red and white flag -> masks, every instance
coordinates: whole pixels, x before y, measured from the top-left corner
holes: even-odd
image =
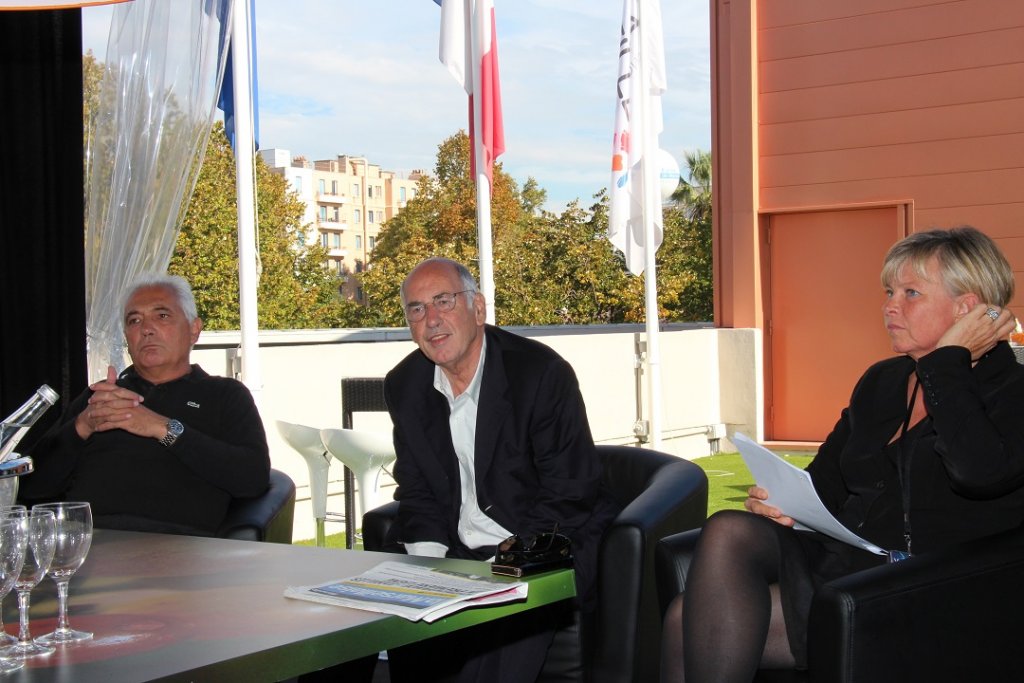
[[[625,0],[621,31],[610,196],[608,238],[625,256],[627,268],[634,274],[643,273],[645,266],[646,242],[644,224],[643,163],[645,150],[658,150],[658,136],[663,128],[661,97],[666,88],[664,53],[660,7],[658,0]],[[653,250],[657,250],[663,239],[661,212],[648,207],[649,220],[653,221]],[[658,163],[656,158],[649,163]]]
[[[469,95],[469,132],[472,148],[471,157],[474,179],[476,175],[478,148],[486,177],[491,181],[493,162],[505,151],[500,94],[495,14],[492,0],[433,0],[441,5],[440,59]],[[474,99],[479,100],[478,118],[474,113]]]

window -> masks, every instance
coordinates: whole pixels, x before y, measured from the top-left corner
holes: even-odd
[[[297,193],[302,193],[302,176],[294,176],[292,179],[292,183],[294,188]]]
[[[322,234],[321,235],[321,243],[324,248],[328,248],[328,236],[326,233]]]
[[[374,213],[372,210],[368,210],[367,213],[367,219],[368,223],[374,223]]]
[[[353,209],[353,222],[357,225],[361,224],[361,211],[358,209]]]
[[[376,195],[379,199],[383,197],[382,186],[378,185],[377,187],[376,185]]]
[[[355,183],[352,185],[352,189],[353,195],[358,197],[360,194],[360,185],[359,183]]]
[[[335,262],[338,275],[343,275],[345,271],[343,259],[340,259]]]
[[[375,247],[375,236],[369,236],[368,239],[368,245],[370,250],[373,250]]]
[[[404,187],[400,187],[399,190],[399,197],[401,202],[405,202],[406,200],[406,188]]]
[[[362,287],[358,287],[356,293],[356,299],[361,302],[363,299],[363,291]]]
[[[334,207],[333,212],[333,221],[335,222],[339,222],[340,220],[339,208],[338,207]]]
[[[318,181],[318,185],[319,193],[324,194],[325,192],[325,180],[321,179]]]
[[[326,221],[327,219],[327,207],[322,205],[319,209],[320,220],[322,221]]]
[[[332,180],[331,187],[331,194],[333,195],[337,195],[338,193],[338,184],[337,180]]]
[[[357,273],[359,273],[363,272],[363,264],[362,260],[357,259],[355,262],[355,268]]]
[[[361,250],[362,248],[362,236],[360,235],[355,235],[355,249],[357,250]]]
[[[339,233],[332,233],[332,247],[336,248],[340,248],[341,244],[341,237]]]
[[[374,196],[373,193],[373,187],[369,185],[367,187],[367,194],[368,198],[372,198]]]

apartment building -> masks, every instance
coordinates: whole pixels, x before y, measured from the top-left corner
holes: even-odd
[[[328,250],[328,266],[345,278],[340,292],[348,299],[363,303],[363,294],[356,279],[347,276],[363,271],[369,263],[382,225],[399,211],[414,197],[421,171],[413,171],[406,177],[371,163],[363,156],[340,155],[334,159],[311,161],[282,149],[260,150],[260,155],[273,171],[283,176],[305,204],[303,240],[308,244],[318,241]]]

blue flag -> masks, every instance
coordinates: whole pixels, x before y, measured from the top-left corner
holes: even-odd
[[[234,46],[229,44],[226,60],[225,70],[218,102],[218,108],[224,112],[225,133],[233,149],[235,145],[234,99],[232,59]],[[251,81],[254,148],[259,149],[258,81],[257,72],[255,18],[255,0],[250,0],[250,22],[252,57],[250,68]],[[225,37],[222,30],[221,35],[222,42]]]

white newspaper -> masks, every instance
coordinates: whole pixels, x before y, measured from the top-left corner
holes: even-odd
[[[286,587],[284,597],[397,615],[412,621],[422,620],[429,623],[464,608],[527,599],[528,585],[524,582],[510,581],[393,561],[386,561],[360,575],[312,586]]]
[[[743,459],[758,485],[769,492],[768,503],[780,509],[783,513],[797,521],[796,528],[812,529],[835,539],[880,555],[886,554],[885,550],[856,535],[840,523],[823,504],[814,487],[809,473],[794,466],[758,444],[743,434],[737,432],[732,439],[738,448]]]

